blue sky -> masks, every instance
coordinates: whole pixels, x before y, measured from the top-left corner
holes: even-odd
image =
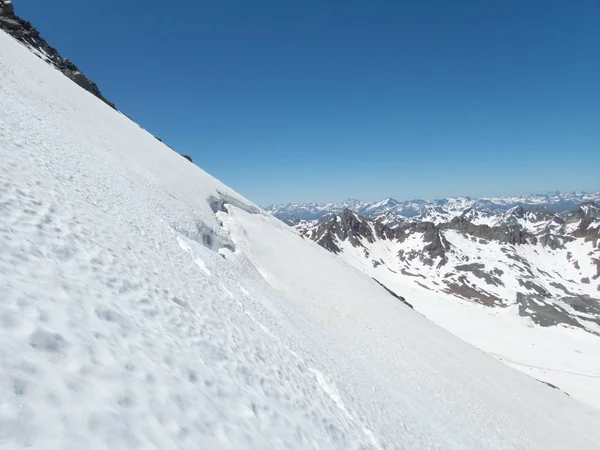
[[[401,199],[455,196],[511,195],[517,193],[600,189],[600,2],[595,0],[385,1],[177,1],[113,2],[13,0],[18,14],[31,21],[63,55],[73,60],[121,110],[180,152],[190,154],[197,164],[257,203],[338,200],[352,197],[371,201],[389,196]]]

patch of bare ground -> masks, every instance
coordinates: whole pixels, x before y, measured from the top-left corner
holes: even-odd
[[[415,277],[419,277],[424,279],[426,278],[425,276],[421,274],[417,274],[410,272],[409,273],[406,269],[402,268],[401,271],[402,274],[409,276]]]

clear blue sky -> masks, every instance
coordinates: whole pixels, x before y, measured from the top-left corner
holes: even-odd
[[[263,206],[274,202],[339,200],[351,197],[363,199],[498,195],[556,190],[600,190],[600,2],[596,0],[347,1],[164,1],[13,0],[17,13],[30,20],[63,55],[72,59],[120,109],[180,152],[190,154],[198,165]]]

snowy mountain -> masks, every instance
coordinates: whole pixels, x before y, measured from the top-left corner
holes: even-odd
[[[264,209],[281,219],[290,223],[297,223],[301,221],[320,219],[328,214],[337,214],[346,209],[354,211],[363,216],[385,219],[389,223],[399,224],[408,221],[427,221],[435,223],[445,222],[464,213],[468,210],[476,217],[479,224],[491,224],[487,219],[491,217],[496,218],[512,209],[520,207],[528,209],[545,208],[555,213],[561,213],[586,201],[600,202],[600,192],[592,193],[553,193],[542,195],[531,195],[515,197],[499,197],[474,199],[467,197],[448,198],[428,201],[424,200],[398,201],[390,198],[377,202],[363,202],[353,199],[339,203],[318,203],[271,205]]]
[[[535,368],[534,375],[595,406],[600,408],[600,366],[595,355],[600,341],[600,206],[593,202],[585,202],[558,215],[545,206],[535,206],[528,209],[518,206],[487,220],[491,225],[480,225],[481,217],[471,209],[445,223],[413,221],[391,226],[384,221],[361,216],[347,209],[336,215],[329,215],[317,222],[303,221],[297,227],[301,233],[375,279],[435,322],[482,349],[530,373]],[[521,332],[524,324],[540,331],[523,337]],[[587,350],[582,350],[580,337],[584,332],[590,344]],[[523,346],[535,346],[535,350],[523,353]]]
[[[600,412],[495,360],[427,320],[366,275],[302,236],[183,158],[124,116],[75,84],[7,34],[0,32],[0,158],[3,167],[0,183],[0,440],[2,448],[161,448],[335,448],[458,448],[598,448]],[[560,330],[576,334],[583,354],[598,348],[592,334],[579,328]]]

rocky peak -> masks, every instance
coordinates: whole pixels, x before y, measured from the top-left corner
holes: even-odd
[[[0,16],[5,17],[15,16],[14,15],[14,9],[11,0],[0,0]]]
[[[321,219],[314,227],[300,231],[332,252],[337,253],[341,250],[337,244],[342,241],[347,241],[355,247],[364,247],[363,242],[368,243],[372,243],[379,239],[388,240],[400,239],[404,235],[404,231],[397,228],[393,228],[376,220],[363,217],[354,212],[349,209],[346,209],[338,214],[329,214]]]
[[[586,201],[566,211],[563,215],[567,222],[574,222],[582,219],[593,218],[600,218],[600,205],[593,201]]]
[[[431,262],[437,258],[441,258],[438,267],[443,266],[447,261],[446,253],[450,248],[450,244],[443,235],[441,228],[430,222],[421,222],[414,225],[415,231],[423,233],[423,240],[428,244],[423,248],[423,252],[429,256]]]
[[[527,210],[526,214],[526,218],[531,221],[534,222],[548,221],[552,220],[557,216],[555,211],[547,205],[534,205]]]
[[[523,218],[525,215],[525,210],[522,205],[518,205],[508,210],[506,214],[507,217]]]

